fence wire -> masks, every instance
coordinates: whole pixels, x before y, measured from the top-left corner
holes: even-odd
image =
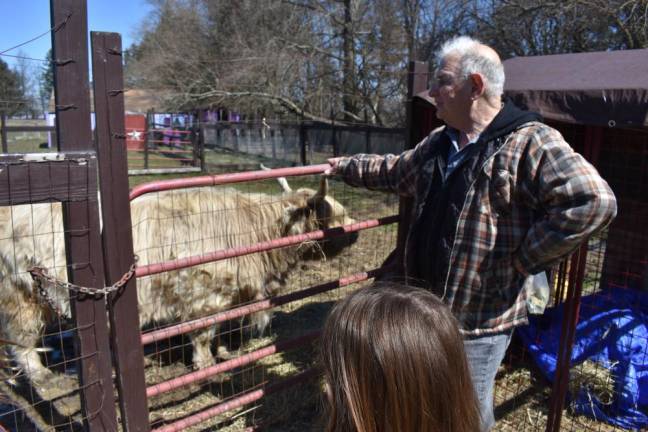
[[[200,373],[258,352],[317,330],[335,300],[358,285],[354,285],[294,301],[275,308],[270,319],[267,310],[248,316],[227,320],[214,327],[180,336],[159,339],[145,346],[147,384],[151,393],[149,404],[153,429],[172,430],[179,423],[186,426],[188,419],[220,404],[237,405],[240,400],[311,368],[314,364],[315,352],[310,346],[282,349],[224,372],[207,376]],[[138,280],[141,320],[147,327],[145,335],[191,319],[197,319],[269,298],[284,296],[350,275],[378,268],[396,244],[396,225],[388,225],[360,232],[356,242],[338,252],[331,244],[311,242],[274,251],[228,259],[162,274],[142,277]],[[289,178],[293,193],[283,192],[277,180],[244,183],[232,186],[184,189],[150,194],[136,198],[131,205],[135,251],[142,265],[206,254],[233,246],[245,245],[323,227],[332,221],[323,219],[314,226],[298,224],[282,228],[285,212],[294,212],[295,218],[320,187],[320,176]],[[297,419],[304,428],[316,417],[319,400],[316,381],[287,390],[295,398],[288,404],[285,392],[265,397],[232,410],[213,409],[219,415],[186,430],[242,430],[257,423],[280,424]],[[397,199],[390,195],[357,191],[332,180],[327,196],[337,201],[336,213],[339,218],[332,226],[397,214]],[[170,383],[175,379],[190,383],[179,387]],[[161,393],[156,389],[174,387],[173,391]],[[197,375],[204,377],[200,381],[190,382]],[[205,347],[209,350],[207,356],[201,350]]]
[[[617,197],[618,216],[609,227],[589,240],[582,283],[582,296],[567,386],[567,400],[562,412],[560,431],[603,431],[644,430],[648,425],[648,406],[646,378],[648,369],[648,229],[645,222],[648,218],[648,133],[628,130],[606,129],[602,131],[602,145],[597,149],[583,127],[560,124],[561,132],[577,151],[589,156],[601,174],[609,183]],[[545,430],[560,337],[567,307],[565,303],[569,289],[574,289],[576,281],[571,276],[579,261],[573,258],[563,262],[550,272],[551,297],[545,314],[531,318],[531,325],[517,331],[506,359],[498,375],[496,393],[497,430]]]
[[[62,205],[58,202],[50,203],[39,203],[0,206],[0,332],[2,359],[0,370],[0,425],[9,431],[38,430],[79,430],[85,419],[94,414],[81,412],[79,393],[80,388],[99,387],[112,394],[110,387],[104,389],[99,382],[80,383],[78,376],[82,359],[75,349],[75,340],[79,329],[72,318],[72,304],[79,296],[60,287],[45,284],[40,291],[27,270],[34,265],[47,269],[48,273],[63,281],[67,280],[68,270],[89,266],[86,258],[66,260],[65,235],[84,236],[84,232],[66,232],[63,223]],[[47,166],[48,162],[35,162],[31,175],[40,177],[40,182],[53,185],[59,183],[57,179],[63,172]],[[94,194],[83,197],[78,192],[84,188],[77,186],[69,189],[75,191],[75,200],[84,199],[97,205],[96,191],[87,185],[84,189]],[[11,188],[3,191],[3,197],[9,193],[7,201],[24,202],[26,194],[22,191],[14,196]],[[2,159],[2,174],[14,178],[12,168],[16,162]],[[75,176],[82,170],[88,171],[83,177],[90,180],[96,174],[88,164],[84,166],[75,166]],[[42,197],[33,190],[26,193]],[[92,325],[83,329],[92,331]],[[30,183],[20,186],[24,188],[29,187]],[[91,357],[97,353],[85,353]]]

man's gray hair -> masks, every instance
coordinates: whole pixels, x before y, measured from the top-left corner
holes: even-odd
[[[484,77],[487,83],[485,87],[485,93],[488,98],[501,98],[504,88],[505,76],[503,64],[482,53],[479,48],[482,44],[479,40],[466,36],[460,36],[449,40],[444,43],[437,53],[436,58],[439,67],[448,55],[458,55],[460,59],[459,64],[460,73],[463,79],[467,79],[470,74],[478,73]]]

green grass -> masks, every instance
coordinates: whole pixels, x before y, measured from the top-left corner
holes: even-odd
[[[52,152],[56,150],[54,149],[47,148],[47,132],[40,132],[24,133],[20,132],[16,133],[13,132],[8,134],[7,146],[9,153],[29,153]],[[25,134],[22,136],[15,136],[18,134]]]

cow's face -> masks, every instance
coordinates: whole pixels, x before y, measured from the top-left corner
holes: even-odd
[[[334,230],[339,227],[357,222],[349,216],[347,210],[336,200],[328,195],[328,183],[326,178],[322,177],[318,191],[306,188],[302,188],[295,191],[293,196],[299,199],[299,204],[293,209],[292,216],[293,222],[302,217],[304,226],[293,231],[307,232],[320,229],[327,230]],[[358,238],[358,232],[336,235],[313,244],[310,251],[304,255],[310,258],[322,258],[322,253],[327,257],[335,256],[345,248],[356,242]]]

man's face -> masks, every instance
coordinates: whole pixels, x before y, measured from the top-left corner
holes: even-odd
[[[432,83],[429,94],[433,98],[437,111],[436,116],[447,124],[453,127],[457,127],[469,116],[471,103],[470,92],[470,82],[460,76],[459,69],[459,57],[450,55],[445,58],[440,67],[437,71]]]

